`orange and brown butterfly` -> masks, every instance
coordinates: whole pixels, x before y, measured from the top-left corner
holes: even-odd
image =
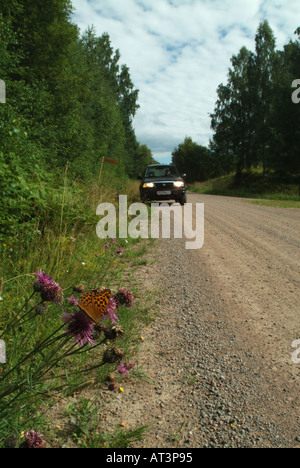
[[[111,295],[111,290],[109,289],[102,290],[98,289],[94,289],[82,295],[79,305],[80,309],[86,313],[97,325],[99,320],[99,319],[105,312],[109,304],[110,299]]]

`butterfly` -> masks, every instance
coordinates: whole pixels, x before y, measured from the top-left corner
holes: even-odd
[[[99,319],[105,312],[109,304],[110,299],[111,295],[111,289],[99,290],[94,289],[82,295],[79,305],[80,309],[83,310],[97,325]]]

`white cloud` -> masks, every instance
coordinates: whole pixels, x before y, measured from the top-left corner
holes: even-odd
[[[227,75],[231,56],[238,53],[243,45],[254,51],[254,38],[260,21],[267,19],[277,39],[277,47],[282,48],[288,41],[297,27],[298,0],[93,0],[72,0],[75,8],[74,21],[83,32],[90,26],[94,25],[97,35],[102,35],[105,31],[109,33],[113,47],[120,50],[121,62],[128,66],[136,88],[140,90],[139,99],[140,108],[134,120],[134,125],[138,140],[148,145],[157,159],[161,160],[171,154],[174,149],[186,136],[190,136],[199,144],[208,145],[211,134],[209,113],[213,112],[216,99],[216,91],[218,84],[227,82]]]

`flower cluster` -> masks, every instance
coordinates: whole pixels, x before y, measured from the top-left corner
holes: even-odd
[[[72,305],[77,306],[79,305],[79,301],[74,297],[72,296],[68,298],[67,297],[67,301]]]
[[[127,376],[131,370],[134,371],[136,364],[133,362],[129,363],[125,363],[127,364],[121,363],[119,364],[117,369],[118,373],[124,375],[122,376]]]
[[[77,311],[70,314],[64,313],[62,317],[63,321],[68,324],[66,333],[74,337],[75,340],[80,347],[82,347],[86,344],[94,344],[93,337],[94,328],[94,324],[89,318],[86,314],[80,311]]]
[[[106,310],[104,315],[101,317],[105,318],[109,317],[113,323],[118,323],[119,319],[117,315],[118,308],[123,305],[124,305],[129,308],[132,308],[132,304],[135,299],[133,293],[128,290],[124,288],[121,288],[115,295],[110,298],[109,304]]]
[[[108,243],[104,246],[105,250],[108,250],[115,244],[116,240],[117,239],[111,238],[109,243]],[[123,248],[119,248],[115,251],[115,255],[118,256],[122,256],[122,255],[124,251],[124,249]]]
[[[83,300],[82,296],[85,288],[81,284],[74,287],[69,296],[63,294],[63,288],[50,276],[41,269],[34,274],[33,289],[31,294],[19,310],[17,320],[15,317],[7,323],[1,337],[17,327],[22,331],[22,326],[30,320],[38,317],[36,328],[49,322],[40,318],[46,314],[50,302],[64,307],[60,315],[60,321],[55,330],[51,330],[38,340],[32,340],[35,346],[31,350],[31,342],[25,338],[25,345],[28,345],[28,350],[23,351],[23,335],[21,334],[18,344],[22,346],[22,356],[6,371],[2,369],[1,380],[4,384],[0,397],[0,420],[6,413],[7,397],[12,398],[7,402],[18,400],[28,389],[28,367],[30,371],[30,376],[33,390],[38,385],[42,384],[44,376],[60,362],[64,363],[66,358],[84,353],[97,348],[102,356],[100,363],[72,373],[79,374],[93,370],[105,364],[113,364],[116,369],[116,376],[121,379],[120,375],[128,375],[129,371],[134,369],[134,363],[126,364],[125,354],[121,348],[114,346],[99,351],[99,347],[112,340],[121,339],[125,333],[119,324],[119,313],[122,306],[131,308],[135,297],[129,290],[122,288],[113,296],[109,290],[102,291],[98,289],[91,289]],[[42,435],[35,430],[30,430],[22,433],[21,448],[47,448]],[[5,441],[5,446],[10,447],[18,445],[21,441],[13,435],[9,435]],[[57,379],[65,379],[65,373],[57,375]],[[32,367],[31,363],[35,362],[35,358],[39,365]],[[0,277],[0,296],[3,282]],[[100,339],[100,332],[105,336]],[[98,295],[97,301],[93,294]],[[98,322],[98,317],[102,314],[101,318]],[[25,326],[23,332],[27,332]],[[12,372],[16,374],[14,378]],[[120,391],[124,390],[120,386]]]
[[[128,308],[132,308],[132,304],[135,299],[135,297],[132,292],[131,292],[125,288],[121,288],[118,292],[114,297],[117,303],[117,306],[124,305]]]
[[[73,336],[78,345],[82,347],[86,344],[94,344],[93,338],[95,335],[94,333],[95,323],[81,310],[70,313],[64,312],[62,316],[63,321],[67,324],[66,334]],[[48,275],[40,269],[35,275],[38,278],[34,284],[34,291],[41,294],[42,302],[53,302],[62,305],[63,292],[60,286]],[[111,297],[105,312],[102,316],[102,319],[110,319],[113,324],[117,324],[119,321],[117,314],[119,307],[124,305],[130,309],[135,298],[132,292],[122,287],[115,295]],[[67,300],[69,304],[76,307],[79,306],[79,300],[73,296],[69,296]],[[73,287],[73,292],[83,293],[85,289],[83,285]],[[37,314],[42,315],[45,313],[45,307],[39,307],[36,311]],[[115,244],[115,239],[111,239],[111,244]]]
[[[116,324],[109,327],[103,327],[102,331],[104,332],[106,338],[110,340],[114,340],[118,338],[119,337],[123,337],[124,335],[124,331],[122,327],[121,327],[117,324]]]
[[[25,440],[24,447],[29,448],[46,448],[46,445],[42,435],[41,435],[36,431],[35,430],[31,430],[24,433]]]
[[[118,362],[124,357],[124,353],[120,348],[116,347],[114,347],[106,349],[103,355],[103,362],[110,363],[114,363]]]
[[[41,298],[43,302],[53,302],[62,305],[63,292],[59,284],[54,281],[51,277],[41,270],[40,270],[34,274],[38,278],[34,285],[34,291],[41,293]]]
[[[119,362],[118,366],[117,366],[116,370],[119,375],[120,373],[122,377],[128,377],[130,371],[134,371],[136,366],[136,363],[132,362],[128,363]],[[109,382],[108,387],[108,389],[116,393],[119,388],[119,391],[123,392],[124,390],[123,388],[119,386],[118,382],[117,373],[113,372],[109,374],[108,373],[107,380]],[[118,356],[119,360],[123,357],[122,356]]]
[[[117,323],[119,320],[119,319],[116,314],[118,306],[118,304],[115,298],[113,297],[111,297],[107,308],[104,315],[103,316],[104,319],[108,316],[111,320],[113,323]]]
[[[115,244],[116,240],[115,238],[111,238],[110,241],[111,242],[105,245],[105,249],[108,250],[112,247],[113,244]]]

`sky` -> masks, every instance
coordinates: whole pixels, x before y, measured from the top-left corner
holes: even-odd
[[[97,36],[108,33],[114,50],[119,49],[121,56],[119,64],[125,64],[129,67],[131,78],[135,88],[139,90],[138,110],[133,122],[137,140],[150,148],[155,159],[162,163],[171,163],[172,153],[187,136],[200,145],[207,146],[212,135],[210,127],[211,120],[209,114],[213,113],[217,97],[217,88],[221,83],[226,84],[231,57],[237,54],[242,46],[255,51],[255,37],[260,21],[268,20],[276,38],[277,49],[281,49],[291,39],[297,39],[293,32],[300,26],[299,7],[299,0],[90,0],[72,0],[74,11],[72,19],[79,27],[82,35],[89,26],[94,26]]]

